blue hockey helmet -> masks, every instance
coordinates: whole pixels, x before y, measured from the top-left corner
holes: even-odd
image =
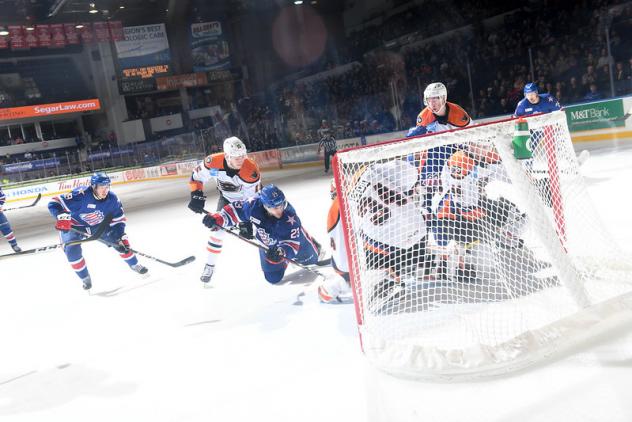
[[[280,206],[286,206],[286,201],[285,196],[281,190],[273,184],[269,184],[264,187],[261,191],[260,196],[261,201],[265,207],[270,208],[276,208]]]
[[[532,82],[531,83],[527,83],[524,87],[523,94],[525,95],[533,92],[538,93],[538,87],[536,83]]]
[[[90,183],[91,186],[108,185],[108,187],[111,183],[111,180],[107,174],[103,172],[96,172],[91,176]]]

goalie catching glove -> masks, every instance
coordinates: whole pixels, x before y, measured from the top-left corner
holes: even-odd
[[[191,209],[194,213],[203,213],[204,211],[205,201],[206,197],[204,195],[203,191],[199,190],[191,191],[191,198],[187,208]]]
[[[219,214],[217,213],[213,213],[215,214],[208,214],[204,216],[203,220],[203,224],[207,227],[213,231],[216,231],[223,227],[224,222],[224,218]]]
[[[270,262],[274,264],[282,262],[285,256],[285,252],[281,247],[277,246],[270,246],[266,253],[266,259]]]

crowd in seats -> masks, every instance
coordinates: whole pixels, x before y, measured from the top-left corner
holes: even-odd
[[[144,119],[148,119],[180,113],[182,113],[182,108],[181,104],[176,104],[179,102],[179,98],[174,99],[168,98],[173,95],[171,93],[167,94],[159,94],[143,96],[137,96],[127,97],[128,120]]]
[[[89,89],[72,59],[63,57],[56,58],[25,60],[19,60],[15,62],[0,62],[0,107],[16,107],[28,105],[41,104],[43,98],[48,103],[70,101],[89,98],[94,98],[94,93]]]
[[[416,117],[422,107],[422,91],[429,82],[440,81],[447,85],[449,100],[463,105],[475,118],[511,114],[521,97],[524,84],[531,81],[530,50],[533,63],[533,77],[542,91],[557,96],[562,105],[611,97],[609,63],[613,62],[614,96],[632,94],[632,6],[622,1],[592,0],[570,6],[562,2],[506,2],[502,4],[480,0],[478,6],[464,7],[465,2],[456,2],[456,9],[450,10],[454,19],[432,19],[433,7],[424,7],[425,13],[410,11],[395,16],[380,25],[350,36],[349,42],[361,60],[346,72],[307,83],[286,84],[275,91],[274,110],[287,127],[287,138],[290,145],[317,141],[315,133],[322,119],[329,120],[337,138],[383,132],[414,125]],[[397,51],[379,49],[368,52],[382,41],[403,35],[413,29],[417,37],[434,35],[469,23],[473,25],[437,40],[406,45]],[[481,20],[502,13],[495,26],[484,26]],[[607,54],[605,35],[606,24],[610,26],[611,56]],[[541,7],[547,7],[547,15],[557,19],[543,19]],[[473,99],[470,93],[468,63],[472,82]]]
[[[355,58],[359,58],[366,51],[383,46],[388,42],[401,37],[406,36],[412,39],[420,39],[427,38],[453,30],[461,27],[523,6],[525,1],[510,0],[502,2],[491,0],[464,0],[451,1],[448,8],[441,0],[425,0],[421,6],[409,8],[384,19],[377,18],[365,25],[362,29],[351,32],[348,40]]]

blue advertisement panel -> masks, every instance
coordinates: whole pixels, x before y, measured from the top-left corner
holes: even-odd
[[[131,148],[125,148],[123,149],[114,149],[96,152],[91,153],[88,155],[88,159],[91,160],[106,158],[117,157],[124,155],[133,154],[134,150]]]
[[[194,72],[201,72],[226,69],[230,68],[230,56],[228,42],[223,32],[221,22],[217,21],[210,21],[212,22],[195,23],[191,25],[191,46]]]
[[[54,168],[60,165],[60,160],[56,158],[52,158],[48,159],[38,160],[28,162],[24,162],[12,164],[7,164],[2,166],[5,173],[9,174],[12,173],[16,173],[50,168]]]

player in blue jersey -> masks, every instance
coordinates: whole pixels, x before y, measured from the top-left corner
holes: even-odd
[[[548,113],[562,109],[557,99],[549,94],[539,94],[537,85],[534,83],[527,83],[523,90],[525,98],[520,101],[517,106],[514,115],[516,117],[526,116],[538,113]],[[534,181],[535,185],[543,199],[548,206],[552,206],[552,200],[550,186],[550,182],[548,176]],[[531,129],[530,150],[535,150],[544,137],[544,133],[540,130],[535,131]],[[533,160],[529,159],[524,164],[530,168],[533,166]]]
[[[561,108],[559,101],[553,96],[547,93],[539,94],[537,85],[534,83],[527,83],[525,86],[523,91],[525,98],[518,103],[514,115],[516,117],[524,116],[538,113],[548,113],[554,111],[560,110]]]
[[[276,284],[281,281],[285,273],[288,263],[284,258],[292,259],[304,265],[316,264],[319,259],[320,246],[303,228],[300,220],[291,204],[287,201],[282,191],[274,185],[267,185],[257,195],[246,201],[238,201],[227,205],[218,213],[210,213],[204,217],[203,223],[212,230],[219,230],[219,226],[226,228],[235,226],[242,222],[251,222],[255,228],[255,237],[269,249],[260,251],[260,263],[266,279],[270,284]]]
[[[91,234],[91,230],[100,224],[108,214],[112,216],[110,227],[101,237],[103,241],[114,244],[114,248],[130,267],[134,271],[140,274],[145,274],[148,269],[139,263],[135,255],[131,250],[129,241],[125,231],[125,223],[126,219],[121,203],[116,195],[110,191],[111,180],[105,173],[99,172],[93,175],[90,180],[90,186],[77,188],[69,193],[55,197],[49,202],[48,207],[50,213],[56,220],[55,228],[60,231],[61,242],[66,243],[82,239]],[[71,266],[82,281],[84,289],[89,290],[92,285],[91,278],[82,254],[82,249],[80,244],[64,246],[64,251]],[[83,233],[71,231],[72,227]]]
[[[15,252],[21,252],[21,248],[18,246],[17,241],[14,235],[10,224],[3,212],[3,206],[5,202],[6,197],[0,187],[0,231]]]

